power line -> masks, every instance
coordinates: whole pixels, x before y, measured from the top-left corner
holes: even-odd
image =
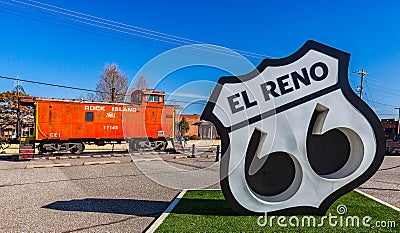
[[[148,39],[155,40],[160,42],[167,43],[175,45],[180,45],[180,44],[164,40],[141,35],[139,34],[131,33],[113,28],[108,27],[93,23],[86,22],[81,20],[75,19],[70,18],[47,12],[44,12],[31,9],[29,7],[25,7],[10,3],[4,2],[5,1],[0,1],[1,3],[16,7],[38,12],[43,13],[57,17],[88,25],[112,31],[123,33],[130,35],[141,37]],[[38,8],[43,10],[47,10],[52,12],[61,13],[61,12],[56,11],[45,8],[34,6],[34,5],[18,1],[13,0],[11,1],[16,2]],[[83,17],[79,17],[77,18],[81,18]]]
[[[55,25],[61,27],[79,31],[93,34],[111,38],[131,43],[140,44],[164,49],[168,49],[170,48],[160,46],[153,44],[148,43],[144,41],[139,38],[126,39],[109,34],[104,34],[107,32],[91,28],[90,30],[80,29],[83,28],[87,28],[90,29],[88,27],[80,26],[82,28],[73,27],[77,25],[67,23],[69,22],[62,21],[64,24],[73,25],[73,26],[70,26],[64,25],[60,23],[51,22],[46,20],[46,18],[24,12],[19,11],[15,10],[11,10],[13,11],[33,16],[38,18],[29,17],[24,15],[22,15],[18,14],[0,10],[0,12],[1,12],[19,17],[28,19],[44,23]],[[0,7],[1,9],[10,10],[12,9],[10,9],[2,7]]]
[[[7,77],[5,76],[0,76],[1,79],[5,79],[9,80],[27,82],[25,83],[30,83],[55,87],[70,89],[83,91],[92,92],[102,93],[107,94],[112,94],[108,92],[103,92],[101,91],[83,88],[56,84],[35,81],[24,79]],[[165,101],[172,102],[177,102],[195,104],[200,104],[205,105],[205,103],[193,102],[184,101],[176,100],[167,100]],[[397,106],[388,104],[386,104],[374,101],[368,99],[368,102],[370,102],[386,106],[394,107],[398,107]],[[120,94],[116,94],[118,95],[122,95],[126,96],[128,95]]]
[[[186,44],[180,44],[173,42],[162,40],[155,38],[151,38],[147,36],[142,36],[137,34],[124,31],[90,23],[84,22],[80,20],[72,19],[62,16],[55,15],[51,13],[46,12],[42,12],[42,13],[64,19],[69,20],[87,25],[94,27],[97,27],[102,29],[121,33],[130,36],[137,36],[137,37],[166,43],[172,45],[180,46]],[[198,46],[193,48],[202,51],[225,55],[228,56],[236,57],[240,57],[240,56],[229,51],[223,48],[213,47],[206,45],[203,44],[202,47]],[[2,3],[13,6],[38,12],[36,11],[38,10],[28,8],[23,6],[19,6],[11,3],[7,3],[3,1],[0,1],[0,3]],[[48,23],[59,26],[61,25],[50,22],[46,22],[44,23]],[[77,30],[82,31],[82,30],[74,28],[75,27],[68,27],[68,28]],[[126,41],[125,39],[117,38],[118,39]],[[150,46],[157,47],[161,47],[152,45]],[[255,57],[253,56],[247,55],[249,56],[247,57]],[[35,19],[35,20],[40,21],[42,20],[39,20]],[[21,16],[25,18],[27,17]],[[95,33],[93,34],[97,34],[99,33]],[[116,37],[110,36],[114,38]],[[163,49],[167,49],[169,48],[165,48]],[[37,17],[39,16],[34,15]],[[65,23],[67,22],[62,22]],[[101,35],[103,34],[98,34]],[[223,52],[218,52],[221,51]]]
[[[95,90],[88,89],[84,88],[75,87],[63,85],[55,84],[48,83],[35,81],[24,79],[7,77],[3,76],[0,76],[1,79],[5,79],[10,80],[23,82],[36,84],[40,85],[44,85],[49,86],[63,88],[76,90],[83,91],[100,93],[105,94],[111,94],[111,93]],[[116,94],[119,95],[123,95],[121,94]]]
[[[374,80],[368,79],[370,80],[366,80],[366,78],[364,81],[369,83],[370,86],[378,87],[380,88],[384,88],[386,92],[388,90],[395,92],[398,92],[398,89],[395,89],[393,88],[394,84],[393,85],[389,84],[385,85],[382,85],[382,81],[381,80],[378,82]],[[359,76],[357,76],[356,78],[355,73],[349,73],[349,77],[356,80],[359,80]],[[400,93],[396,93],[394,94],[398,94]],[[377,84],[378,83],[380,84]]]
[[[99,17],[79,12],[37,1],[31,0],[26,0],[32,3],[23,2],[16,0],[11,0],[13,2],[25,5],[25,7],[20,5],[14,4],[8,2],[0,1],[1,3],[16,7],[22,8],[46,14],[84,24],[94,27],[98,27],[103,29],[126,34],[160,42],[175,45],[182,45],[196,43],[205,43],[200,41],[177,36],[157,31],[144,28],[123,23]],[[249,57],[260,58],[269,57],[263,54],[255,53],[237,49],[231,49]],[[199,48],[200,49],[211,52],[221,51],[219,47],[205,48],[207,49]],[[110,37],[126,41],[127,40],[112,36],[109,36]],[[123,30],[114,29],[110,27],[115,27]],[[135,32],[137,33],[126,32],[126,30]],[[363,91],[360,91],[360,96],[362,96]],[[93,33],[100,35],[107,36],[103,34]],[[39,9],[39,11],[32,9],[33,8]],[[233,55],[231,54],[222,53],[226,55]],[[358,71],[359,74],[364,71]],[[363,88],[362,82],[360,88]],[[75,28],[70,29],[81,30]],[[90,22],[81,21],[86,20]],[[49,12],[43,12],[48,10]],[[65,15],[63,17],[59,15]],[[50,23],[49,21],[44,23]],[[102,26],[107,25],[108,27]],[[76,19],[69,18],[71,17]],[[57,24],[55,25],[62,26]],[[48,13],[52,12],[52,14]]]
[[[174,45],[181,45],[193,43],[203,43],[203,42],[185,38],[143,28],[106,19],[59,7],[37,1],[29,0],[28,1],[39,5],[13,0],[12,2],[23,4],[24,6],[14,4],[2,1],[0,3],[29,10],[50,15],[55,17],[80,23],[110,31],[122,33],[132,36],[141,37],[145,39],[153,40]],[[92,92],[98,92],[98,91],[81,88],[71,87],[61,85],[41,83],[42,82],[26,81],[38,84],[50,85],[51,86],[67,88]],[[232,49],[238,52],[247,54],[245,56],[257,58],[264,58],[269,56],[261,54],[249,52],[242,50]],[[357,74],[361,74],[361,78],[360,97],[362,98],[364,78],[368,73],[363,70],[361,71],[357,71]],[[209,47],[203,50],[213,52],[218,51],[219,48]],[[373,100],[369,101],[370,102],[380,104],[386,106],[395,106],[377,102]],[[113,36],[109,36],[110,37],[131,42],[133,42],[128,40]],[[106,35],[90,31],[86,31],[87,32],[105,36]],[[50,22],[45,22],[46,23],[51,23],[60,26],[66,26]],[[68,27],[76,30],[85,31],[73,27]],[[34,19],[42,22],[44,22],[38,19]],[[370,84],[376,86],[380,85]],[[63,21],[63,23],[69,23]],[[37,9],[32,9],[32,7]],[[83,21],[85,20],[90,22]],[[5,12],[10,14],[9,12]]]
[[[370,100],[369,102],[375,103],[381,105],[391,107],[398,107],[396,105],[392,105],[378,102]]]
[[[32,83],[33,84],[44,85],[54,87],[70,89],[82,91],[93,92],[107,94],[112,94],[112,93],[95,90],[88,89],[84,88],[75,87],[63,85],[49,83],[43,82],[34,81],[25,79],[15,78],[8,77],[4,76],[0,76],[0,79],[3,79],[16,81],[20,84],[17,85],[21,85],[20,82]],[[206,103],[201,103],[200,101],[188,102],[190,101],[185,101],[170,99],[172,100],[164,100],[167,102],[171,102],[184,103],[193,104],[206,105]],[[130,95],[120,94],[116,94],[114,95],[128,96]]]
[[[377,88],[384,89],[386,91],[390,91],[396,93],[394,94],[399,94],[398,91],[398,89],[394,89],[392,84],[391,87],[386,86],[382,85],[378,85],[378,84],[371,83],[371,80],[363,80],[367,83],[368,81],[368,84],[372,86]]]
[[[368,90],[370,90],[369,86],[367,82],[365,82],[366,84],[366,88],[367,86]],[[369,95],[372,101],[374,101],[374,97],[373,99],[372,95]],[[375,103],[373,103],[374,108],[377,109]],[[367,96],[367,93],[364,94]]]
[[[204,44],[204,42],[189,39],[151,30],[117,22],[86,14],[47,4],[36,1],[30,1],[39,4],[47,6],[47,7],[40,6],[30,3],[13,0],[11,1],[14,2],[24,5],[24,6],[2,1],[0,3],[37,12],[72,21],[103,29],[125,34],[131,36],[140,37],[146,39],[178,46],[187,45],[195,43],[199,43]],[[197,47],[196,49],[231,56],[238,56],[225,50],[225,48],[215,47],[203,47],[201,48]],[[259,59],[269,57],[265,55],[236,49],[231,50],[241,53],[245,56]],[[49,6],[58,10],[48,8]],[[67,11],[68,13],[59,10]]]
[[[165,100],[165,102],[172,102],[176,103],[174,102],[181,103],[193,104],[200,105],[204,105],[204,106],[208,103],[201,103],[198,101],[191,102],[187,101],[183,101],[171,99],[172,100]]]
[[[138,32],[149,35],[167,39],[180,42],[187,44],[206,44],[200,41],[182,37],[169,34],[161,32],[140,27],[114,21],[99,17],[94,16],[87,14],[75,11],[60,7],[32,0],[28,0],[29,2],[33,2],[41,5],[57,9],[68,12],[72,13],[74,14],[69,14],[64,12],[56,11],[51,9],[45,8],[39,6],[26,3],[15,0],[12,1],[17,2],[24,4],[58,13],[91,21],[102,24],[113,26],[119,28],[125,29]],[[244,53],[264,58],[267,57],[266,55],[237,49],[231,49],[240,53]]]
[[[375,104],[374,101],[371,101],[368,96],[367,93],[364,93],[365,96],[367,101],[368,102],[372,103],[373,107],[372,108],[374,111],[375,112],[377,111],[374,109],[377,109]]]
[[[200,41],[190,39],[152,30],[123,23],[79,12],[33,0],[27,0],[32,3],[29,3],[16,0],[11,1],[24,5],[24,6],[13,4],[8,2],[0,1],[1,3],[16,7],[22,8],[54,16],[60,18],[88,25],[94,27],[98,27],[103,29],[139,37],[146,39],[158,41],[164,43],[175,45],[182,45],[194,43],[205,43]],[[257,58],[264,58],[269,56],[262,54],[244,51],[244,50],[233,49],[233,50],[244,54],[245,56]],[[220,48],[210,47],[206,48],[197,48],[199,49],[211,52],[221,51]],[[114,36],[109,36],[110,37],[126,41],[128,40],[119,38]],[[128,32],[126,30],[139,33],[140,35]],[[94,33],[99,35],[108,36],[104,34]],[[76,18],[81,20],[71,19],[70,17]],[[233,55],[231,54],[222,53],[225,55]],[[39,11],[32,9],[33,8],[39,9]],[[92,23],[81,21],[86,20]],[[115,27],[120,29],[110,28],[110,27]],[[75,28],[70,29],[81,30],[76,28]],[[42,11],[50,11],[51,13]],[[360,93],[362,97],[362,90]],[[49,21],[44,23],[50,23]],[[158,39],[162,37],[162,40]],[[163,47],[161,48],[165,49],[167,48]],[[108,27],[102,26],[107,25]],[[57,24],[55,25],[62,26]]]

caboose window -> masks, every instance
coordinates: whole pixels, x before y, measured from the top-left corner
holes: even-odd
[[[147,95],[147,102],[159,102],[160,100],[160,96],[156,95]]]
[[[92,122],[93,120],[93,114],[94,116],[93,112],[86,112],[86,117],[85,115],[86,122]]]
[[[132,95],[131,98],[131,102],[138,104],[141,104],[142,100],[142,94],[134,94],[136,95]]]

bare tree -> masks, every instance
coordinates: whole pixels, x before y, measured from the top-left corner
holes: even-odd
[[[14,91],[7,91],[0,93],[0,139],[5,132],[11,132],[15,133],[17,126],[18,114],[17,116],[18,107],[18,103],[17,93],[14,89]],[[33,122],[34,115],[33,113],[33,109],[25,106],[21,106],[19,110],[20,110],[20,118],[23,124]],[[27,96],[27,94],[19,92],[18,95],[21,96]]]
[[[106,64],[104,68],[104,73],[100,75],[100,79],[96,86],[96,93],[94,96],[89,94],[87,96],[95,100],[104,101],[119,102],[123,102],[126,92],[128,88],[128,80],[126,75],[119,69],[117,64],[114,63],[110,64]]]
[[[141,75],[140,79],[136,82],[135,86],[135,90],[147,89],[148,87],[147,80],[145,76],[143,75]]]

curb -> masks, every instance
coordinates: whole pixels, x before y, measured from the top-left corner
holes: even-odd
[[[160,158],[146,158],[142,159],[132,159],[131,162],[139,162],[154,161],[161,161],[164,159]]]
[[[145,232],[146,233],[153,233],[162,223],[165,219],[172,211],[186,193],[188,191],[204,190],[205,191],[221,191],[221,189],[184,189],[176,196],[166,210],[149,226]]]
[[[84,162],[83,164],[84,166],[91,165],[97,165],[112,164],[118,164],[122,163],[118,160],[115,160],[111,161],[106,161],[90,162]]]
[[[175,207],[180,201],[187,191],[185,188],[183,191],[179,193],[179,194],[171,203],[168,207],[160,216],[145,232],[148,233],[153,233],[162,223],[165,219],[172,211]]]
[[[27,169],[40,168],[44,168],[59,167],[71,167],[71,164],[67,163],[69,164],[49,164],[33,165],[28,165],[24,168]]]
[[[390,204],[375,197],[361,191],[357,189],[355,189],[355,191],[377,202],[382,204],[399,212],[400,212],[400,208],[397,207]]]

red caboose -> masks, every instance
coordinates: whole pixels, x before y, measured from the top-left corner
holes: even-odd
[[[129,142],[129,148],[132,150],[137,150],[141,148],[165,149],[167,144],[167,140],[174,137],[175,113],[175,108],[164,104],[165,93],[160,91],[150,90],[137,90],[132,93],[132,104],[120,103],[113,103],[95,102],[79,100],[72,100],[52,99],[37,97],[25,97],[21,98],[21,105],[29,106],[33,106],[35,110],[34,135],[21,135],[24,140],[28,138],[39,143],[39,152],[43,153],[62,152],[69,151],[73,153],[81,153],[85,148],[84,143],[93,143],[97,145],[104,145],[110,143],[114,143]]]

